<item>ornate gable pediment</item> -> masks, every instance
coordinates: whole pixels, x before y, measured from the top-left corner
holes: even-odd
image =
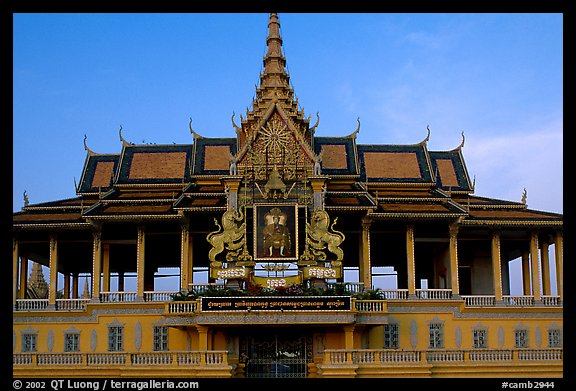
[[[281,107],[273,103],[266,114],[247,131],[246,141],[237,155],[237,164],[241,171],[248,169],[254,170],[256,180],[264,180],[275,169],[287,180],[295,179],[296,173],[299,169],[311,170],[314,164],[316,156],[302,131],[296,127],[294,123]]]

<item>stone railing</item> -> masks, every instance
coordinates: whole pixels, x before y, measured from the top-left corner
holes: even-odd
[[[16,299],[15,311],[41,311],[47,309],[49,304],[49,299]]]
[[[67,311],[85,311],[87,305],[90,301],[90,299],[56,299],[56,310]]]
[[[100,292],[99,296],[100,302],[104,303],[117,302],[133,302],[137,301],[138,297],[137,292]]]
[[[194,313],[199,311],[200,306],[199,301],[173,301],[175,302],[170,302],[166,304],[166,312],[169,314],[173,314],[177,315],[182,314],[189,314]]]
[[[452,297],[452,289],[416,289],[415,293],[418,299],[427,300],[450,300]]]
[[[385,363],[418,363],[422,362],[437,365],[442,363],[469,362],[481,362],[532,361],[536,362],[545,361],[563,361],[563,349],[485,349],[471,350],[467,349],[457,350],[443,350],[412,351],[389,349],[326,349],[324,353],[324,364],[331,365],[342,365],[346,364],[369,365]]]
[[[165,303],[169,304],[168,313],[190,313],[200,311],[194,302],[182,302],[172,301],[172,295],[177,292],[165,291],[146,291],[143,299],[138,298],[137,292],[100,292],[100,303],[129,303],[138,302]],[[540,301],[536,301],[533,296],[518,296],[506,295],[502,296],[502,301],[497,302],[494,295],[463,295],[458,298],[464,300],[465,307],[562,307],[562,301],[559,296],[546,295],[541,297]],[[17,299],[13,311],[85,311],[90,299],[56,299],[56,306],[49,306],[49,299]],[[384,310],[384,301],[409,300],[408,289],[397,289],[395,290],[380,290],[385,300],[356,300],[356,310],[366,312],[380,312]],[[416,289],[416,300],[453,300],[451,289]],[[197,284],[204,286],[199,290],[222,285],[208,284]]]
[[[502,302],[498,302],[494,296],[488,295],[464,295],[460,297],[464,299],[466,307],[493,307],[497,306],[516,307],[532,307],[536,306],[551,307],[558,307],[563,306],[559,296],[542,296],[540,301],[536,301],[533,296],[520,296],[502,295]]]
[[[144,293],[144,300],[147,302],[168,302],[172,300],[172,295],[178,292],[168,291],[147,291],[145,292]]]
[[[217,365],[219,366],[228,364],[228,352],[221,350],[216,350],[212,351],[160,352],[138,353],[110,352],[108,353],[13,353],[13,366],[28,365],[77,366],[112,366],[135,365],[158,366],[170,365],[187,366],[206,366]]]

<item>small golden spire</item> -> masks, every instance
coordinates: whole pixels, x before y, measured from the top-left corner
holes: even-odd
[[[527,199],[527,191],[525,187],[522,195],[522,199],[521,200],[522,204],[526,205]]]

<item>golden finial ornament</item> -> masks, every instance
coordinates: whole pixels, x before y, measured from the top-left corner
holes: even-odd
[[[86,140],[87,140],[87,136],[85,133],[84,138],[84,148],[88,153],[88,154],[92,156],[93,155],[95,154],[92,150],[91,151],[87,145]]]
[[[526,205],[527,199],[527,192],[526,188],[524,188],[521,200],[522,204]]]

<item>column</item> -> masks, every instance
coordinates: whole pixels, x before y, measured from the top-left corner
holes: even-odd
[[[51,235],[50,238],[49,268],[50,272],[49,298],[49,306],[55,306],[56,302],[56,296],[58,288],[58,243],[56,235]]]
[[[313,192],[313,210],[319,210],[317,209],[323,210],[324,208],[325,184],[328,177],[320,176],[313,176],[309,178]]]
[[[243,178],[242,176],[229,176],[222,178],[223,185],[227,189],[228,201],[228,208],[238,210],[238,190]]]
[[[13,240],[13,264],[12,268],[13,274],[12,289],[13,287],[13,306],[15,306],[16,305],[18,292],[17,293],[18,273],[19,251],[19,245],[18,240],[14,239]]]
[[[124,276],[125,272],[123,270],[119,270],[121,271],[118,271],[118,291],[120,292],[124,292]]]
[[[181,253],[180,276],[180,290],[188,290],[188,285],[191,278],[189,274],[190,256],[190,232],[188,223],[181,224]]]
[[[457,236],[459,229],[458,223],[454,223],[449,226],[449,230],[450,240],[449,245],[450,261],[451,275],[451,279],[452,297],[459,297],[459,289],[458,266]]]
[[[364,289],[372,289],[371,271],[370,250],[370,233],[371,219],[364,217],[361,223],[361,248],[360,281],[363,283]]]
[[[345,349],[348,350],[354,349],[354,332],[355,326],[353,325],[346,325],[344,326],[345,340]]]
[[[97,230],[93,232],[93,256],[92,279],[92,301],[99,301],[100,293],[101,266],[102,262],[102,254],[101,231]]]
[[[142,300],[144,299],[145,271],[145,235],[144,226],[138,226],[137,243],[137,297]]]
[[[25,299],[26,297],[27,288],[28,268],[28,259],[26,255],[21,253],[20,258],[20,288],[18,296],[19,299]]]
[[[78,299],[79,297],[78,287],[79,273],[77,272],[73,272],[72,275],[72,298],[74,299]]]
[[[198,332],[198,350],[200,351],[204,351],[208,350],[208,330],[209,330],[207,326],[204,326],[196,325],[196,328]],[[199,364],[205,364],[205,354],[201,354],[201,363]]]
[[[556,272],[557,290],[557,294],[560,298],[560,300],[563,300],[563,231],[558,231],[555,236],[555,252]]]
[[[102,289],[105,293],[110,291],[110,244],[106,242],[103,246],[102,261],[103,281],[103,285]]]
[[[65,274],[64,275],[64,298],[66,299],[70,299],[70,275],[71,274],[67,273]]]
[[[538,235],[537,231],[532,231],[530,241],[530,252],[531,270],[532,294],[537,302],[541,300],[540,281],[540,270],[538,256]]]
[[[529,257],[529,252],[527,251],[523,251],[522,254],[522,271],[523,291],[523,295],[527,296],[531,294],[530,270]]]
[[[406,227],[406,239],[407,261],[408,287],[408,291],[409,297],[415,297],[416,293],[415,267],[415,262],[414,239],[414,225],[409,223]]]
[[[493,283],[495,298],[496,302],[502,302],[502,285],[501,262],[501,239],[499,231],[492,231],[491,251],[492,265]]]
[[[541,263],[542,271],[542,295],[550,295],[551,293],[550,275],[549,258],[549,244],[547,241],[543,241],[540,250]]]

